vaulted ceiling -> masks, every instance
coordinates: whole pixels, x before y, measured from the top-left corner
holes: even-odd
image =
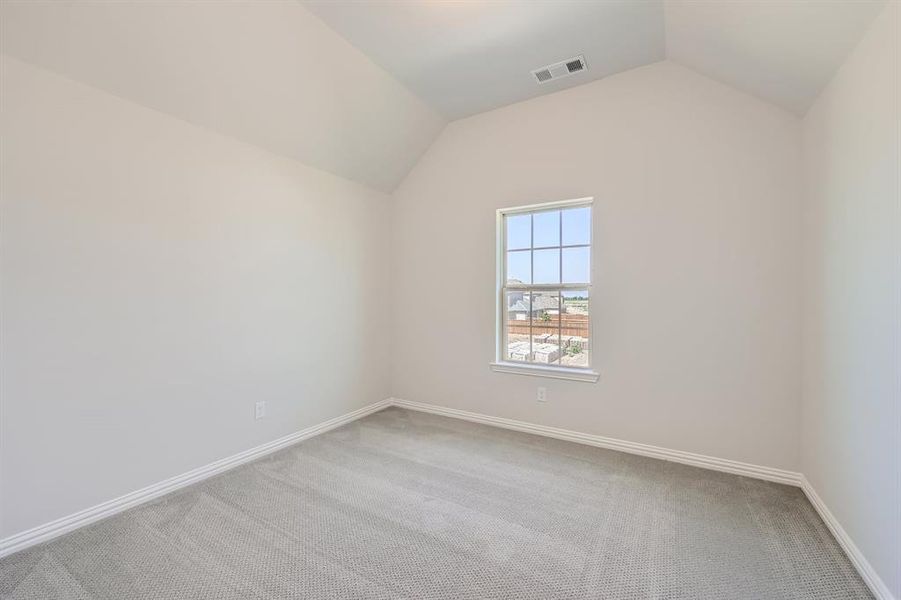
[[[799,115],[804,114],[863,35],[885,4],[885,0],[753,0],[706,1],[676,0],[665,4],[667,57],[699,72],[781,106]]]
[[[219,133],[252,144],[382,191],[393,191],[448,121],[569,87],[668,58],[802,115],[883,6],[885,0],[365,0],[288,0],[261,2],[193,2],[185,0],[36,2],[29,0],[0,1],[0,47],[3,53]],[[534,68],[583,54],[590,68],[585,72],[539,86],[530,73]]]
[[[444,127],[445,119],[297,2],[195,2],[186,0],[37,2],[26,0],[0,1],[0,42],[6,54],[209,129],[383,191],[392,191]]]
[[[884,0],[501,0],[486,2],[401,0],[302,0],[307,7],[449,119],[459,118],[576,85],[667,58],[802,115],[883,6]],[[539,86],[530,73],[533,69],[583,54],[590,70]]]

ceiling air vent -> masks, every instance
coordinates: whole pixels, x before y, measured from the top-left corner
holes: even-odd
[[[539,84],[543,84],[553,80],[559,79],[586,70],[587,65],[583,56],[579,56],[531,71]]]
[[[584,69],[584,64],[581,59],[576,59],[566,63],[567,70],[568,68],[569,73],[573,73]]]
[[[542,69],[534,72],[534,73],[539,83],[544,83],[545,81],[549,81],[553,77],[549,69]]]

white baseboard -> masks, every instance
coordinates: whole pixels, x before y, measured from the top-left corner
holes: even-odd
[[[67,516],[0,540],[0,557],[9,555],[123,511],[189,485],[193,484],[222,472],[363,417],[391,405],[391,399],[386,399],[250,449],[138,490]]]
[[[808,498],[877,600],[896,600],[887,587],[820,498],[805,477],[800,473],[680,451],[540,425],[401,399],[393,398],[389,402],[394,406],[535,434],[578,443],[676,462],[703,468],[801,487]]]
[[[215,475],[283,448],[376,412],[390,405],[549,437],[604,448],[801,487],[808,498],[865,582],[878,600],[896,600],[885,584],[820,498],[807,479],[800,473],[707,456],[519,421],[395,398],[389,398],[245,451],[48,523],[0,540],[0,558],[25,549]]]
[[[405,400],[392,397],[391,405],[465,420],[554,438],[653,458],[780,483],[801,487],[802,478],[801,473],[724,459],[688,452],[675,450],[639,443],[514,420]]]
[[[809,500],[829,529],[877,600],[895,600],[895,598],[881,578],[876,572],[828,508],[807,479],[802,474],[802,489]]]

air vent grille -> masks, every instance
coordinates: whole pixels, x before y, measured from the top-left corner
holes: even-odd
[[[539,84],[542,84],[583,71],[587,69],[587,65],[583,56],[579,56],[531,71]]]
[[[543,70],[535,71],[535,75],[540,84],[541,83],[552,79],[552,73],[547,69],[541,69]]]

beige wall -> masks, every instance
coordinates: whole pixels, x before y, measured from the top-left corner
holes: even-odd
[[[4,57],[2,61],[2,297],[0,417],[1,537],[65,516],[389,396],[387,196]],[[252,403],[267,400],[269,417],[255,422]]]
[[[800,283],[799,120],[788,113],[666,61],[450,124],[394,195],[395,356],[392,386],[397,397],[779,468],[797,470],[800,380]],[[495,325],[495,209],[586,196],[594,196],[594,360],[601,379],[596,385],[491,372]],[[536,403],[536,386],[548,387],[548,403]]]
[[[377,192],[6,57],[2,58],[2,189],[0,323],[0,538],[17,533],[357,408],[388,395],[804,473],[897,597],[899,593],[899,486],[901,440],[899,217],[898,6],[892,3],[803,122],[774,107],[667,61],[450,124],[390,200]],[[494,352],[495,209],[584,196],[595,197],[593,270],[594,360],[601,377],[595,385],[490,372]],[[371,156],[353,155],[359,179],[380,185],[403,170],[381,170]],[[253,420],[253,401],[268,401],[269,418]],[[428,118],[418,145],[441,125]],[[548,388],[548,403],[535,402],[538,385]],[[314,127],[325,138],[333,128],[325,120]],[[236,129],[228,133],[265,145]]]
[[[901,362],[901,112],[901,11],[897,2],[891,2],[804,119],[803,128],[806,191],[804,229],[805,249],[804,360],[802,468],[807,478],[897,599],[901,597]]]

